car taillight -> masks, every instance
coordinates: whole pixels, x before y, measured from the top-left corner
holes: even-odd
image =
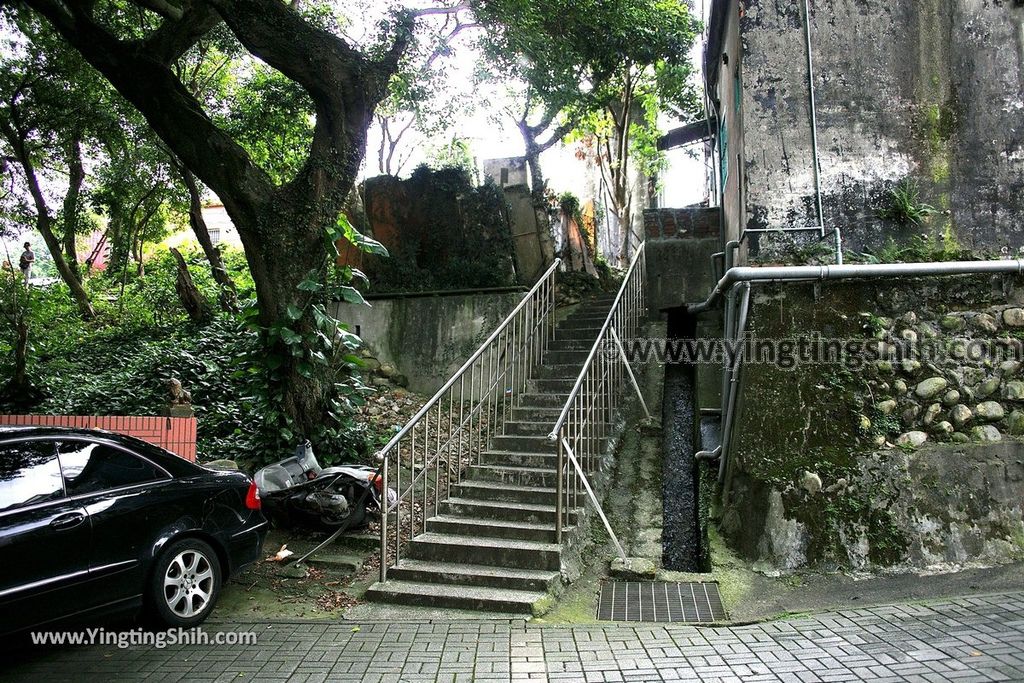
[[[245,498],[245,502],[246,508],[253,510],[257,510],[261,509],[261,500],[258,488],[255,482],[251,482]]]
[[[367,478],[374,486],[378,494],[381,494],[383,490],[383,480],[381,476],[374,473],[372,473],[367,476]]]

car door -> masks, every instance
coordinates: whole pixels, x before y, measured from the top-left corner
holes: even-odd
[[[36,625],[78,612],[90,606],[90,596],[81,587],[88,577],[91,530],[87,512],[81,504],[66,498],[54,440],[18,440],[0,443],[0,632],[7,632]]]
[[[69,499],[77,501],[88,513],[92,527],[92,540],[89,558],[91,588],[103,605],[137,598],[142,594],[147,557],[156,537],[179,512],[170,501],[174,493],[167,488],[173,481],[167,472],[149,460],[120,446],[96,440],[66,438],[58,442],[57,449],[64,476],[64,483]]]

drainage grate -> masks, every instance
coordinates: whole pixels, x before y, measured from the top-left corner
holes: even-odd
[[[724,621],[726,616],[719,592],[717,583],[622,582],[605,582],[602,586],[597,615],[598,620],[656,622],[686,622],[703,623]]]

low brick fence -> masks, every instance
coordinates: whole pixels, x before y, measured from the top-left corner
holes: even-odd
[[[0,426],[45,426],[101,429],[134,437],[168,450],[187,460],[194,462],[196,457],[196,417],[122,416],[64,416],[42,415],[0,415]]]
[[[643,213],[646,237],[650,240],[681,238],[717,238],[719,235],[720,207],[688,207],[686,208],[669,208],[647,209]]]

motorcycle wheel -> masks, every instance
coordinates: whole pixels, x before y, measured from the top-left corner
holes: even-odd
[[[327,519],[322,517],[321,522],[325,527],[331,530],[335,530],[343,524],[348,524],[347,529],[356,529],[365,526],[367,522],[367,511],[365,506],[354,507],[349,508],[349,514],[342,520]]]

